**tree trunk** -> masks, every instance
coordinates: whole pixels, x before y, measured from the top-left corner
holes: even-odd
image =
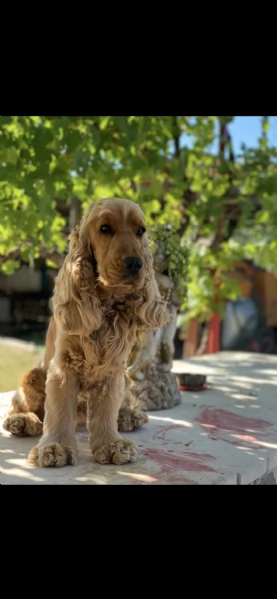
[[[140,333],[138,347],[132,354],[128,370],[129,375],[134,383],[132,391],[139,403],[140,409],[150,411],[171,408],[181,403],[181,396],[176,377],[171,371],[173,361],[174,349],[174,338],[176,330],[178,300],[175,295],[175,291],[173,282],[167,275],[167,258],[165,257],[163,244],[159,244],[158,252],[154,257],[154,265],[157,282],[162,296],[166,296],[168,303],[168,311],[172,315],[172,319],[170,323],[164,327],[155,331],[144,333]]]

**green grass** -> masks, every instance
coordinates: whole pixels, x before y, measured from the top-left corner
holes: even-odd
[[[24,345],[20,346],[12,343],[0,343],[0,393],[14,390],[17,388],[20,378],[30,369],[37,366],[44,354],[44,346],[36,346],[33,348],[25,348]]]

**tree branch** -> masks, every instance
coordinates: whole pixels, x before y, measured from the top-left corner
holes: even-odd
[[[43,246],[39,246],[39,257],[45,260],[51,260],[56,264],[59,269],[63,264],[65,257],[57,252],[56,250],[48,250]],[[0,268],[8,261],[12,260],[13,261],[19,261],[21,258],[21,248],[18,246],[6,255],[0,255]]]

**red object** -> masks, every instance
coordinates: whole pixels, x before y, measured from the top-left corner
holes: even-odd
[[[203,386],[199,387],[191,387],[180,385],[179,386],[179,390],[184,391],[201,391],[206,389],[208,385],[206,382]]]
[[[210,354],[219,352],[220,350],[220,315],[217,313],[213,313],[211,316],[210,320],[209,339],[208,347],[209,351]]]

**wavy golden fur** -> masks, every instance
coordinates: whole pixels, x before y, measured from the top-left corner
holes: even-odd
[[[169,320],[165,305],[160,296],[153,269],[152,257],[146,233],[143,214],[138,205],[128,200],[106,199],[90,205],[86,212],[77,231],[71,233],[69,252],[56,279],[53,301],[53,319],[49,327],[43,371],[47,372],[45,410],[42,439],[29,455],[29,461],[40,466],[62,466],[66,464],[75,464],[77,460],[77,445],[75,435],[75,424],[78,395],[83,395],[87,402],[87,422],[89,433],[89,441],[94,460],[100,463],[113,463],[120,464],[136,460],[137,453],[133,440],[120,437],[117,426],[119,410],[126,392],[126,370],[128,357],[136,339],[137,330],[152,330],[164,326]],[[13,405],[4,424],[6,429],[16,433],[12,420],[20,405]],[[38,434],[31,431],[32,427],[25,426],[25,434]],[[34,409],[32,417],[42,422]],[[32,393],[37,393],[31,376]],[[21,397],[19,390],[14,401]],[[49,341],[51,336],[55,343]]]

